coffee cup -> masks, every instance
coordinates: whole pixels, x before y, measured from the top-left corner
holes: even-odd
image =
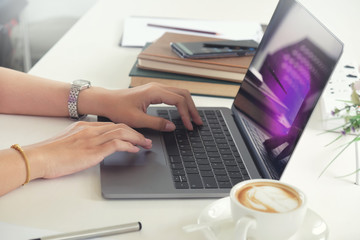
[[[306,214],[307,208],[307,200],[305,194],[297,188],[281,181],[265,179],[254,179],[241,182],[234,186],[230,191],[231,211],[232,217],[235,224],[234,239],[239,240],[245,240],[249,239],[256,240],[266,240],[270,239],[283,240],[288,239],[300,229]]]

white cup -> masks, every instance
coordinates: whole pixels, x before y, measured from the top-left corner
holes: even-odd
[[[231,190],[230,194],[231,208],[231,212],[233,219],[236,224],[234,234],[234,239],[239,240],[267,240],[271,239],[278,240],[284,240],[289,238],[296,233],[302,224],[307,210],[307,202],[305,194],[297,188],[288,184],[276,180],[260,179],[254,179],[238,183]]]

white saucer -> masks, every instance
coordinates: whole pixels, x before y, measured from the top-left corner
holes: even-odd
[[[198,224],[207,224],[211,225],[211,229],[215,238],[219,240],[223,240],[233,239],[232,235],[234,227],[234,223],[231,219],[230,206],[230,201],[229,197],[225,197],[214,202],[207,206],[201,213],[198,219]],[[308,209],[304,222],[302,226],[289,240],[324,240],[328,239],[328,235],[329,231],[327,224],[325,222],[320,216],[310,209]]]

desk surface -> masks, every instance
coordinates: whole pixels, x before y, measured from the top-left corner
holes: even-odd
[[[182,226],[195,222],[202,209],[215,200],[129,200],[108,201],[101,198],[99,167],[96,166],[82,172],[52,180],[37,180],[0,198],[0,221],[30,227],[62,232],[67,232],[87,228],[92,228],[136,221],[143,222],[143,230],[140,232],[110,237],[116,239],[205,239],[198,233],[188,234],[182,231]],[[227,3],[227,8],[219,9],[219,2],[214,0],[202,0],[196,1],[184,0],[173,3],[163,0],[148,1],[144,0],[119,1],[115,0],[107,0],[98,2],[33,68],[29,73],[52,79],[69,82],[76,78],[90,79],[94,84],[108,88],[127,88],[129,84],[128,73],[140,50],[135,48],[122,48],[118,46],[122,31],[122,24],[125,17],[133,15],[210,19],[220,20],[249,20],[267,24],[278,1],[273,0],[226,0],[221,3]],[[281,180],[294,184],[304,190],[309,198],[309,207],[324,218],[330,229],[330,239],[356,239],[359,235],[357,218],[360,214],[360,187],[353,184],[354,176],[340,179],[335,177],[355,170],[354,150],[349,148],[320,179],[320,172],[338,151],[335,146],[323,147],[334,136],[330,134],[320,135],[319,111],[317,108]],[[345,57],[360,62],[359,33],[350,30],[358,29],[356,24],[360,22],[360,16],[357,12],[360,8],[360,4],[357,0],[337,1],[318,0],[320,1],[303,0],[303,4],[338,36],[345,44]],[[69,119],[25,116],[0,115],[0,148],[8,148],[12,143],[29,144],[51,137],[71,123]],[[230,106],[232,101],[227,99],[204,97],[194,97],[197,106]],[[0,237],[5,233],[1,230]]]

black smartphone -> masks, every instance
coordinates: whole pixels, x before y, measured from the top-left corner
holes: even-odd
[[[183,58],[197,59],[208,58],[234,57],[239,56],[249,56],[254,55],[258,46],[257,42],[253,40],[227,40],[225,41],[220,41],[198,42],[173,42],[170,44],[173,51],[178,55]]]

